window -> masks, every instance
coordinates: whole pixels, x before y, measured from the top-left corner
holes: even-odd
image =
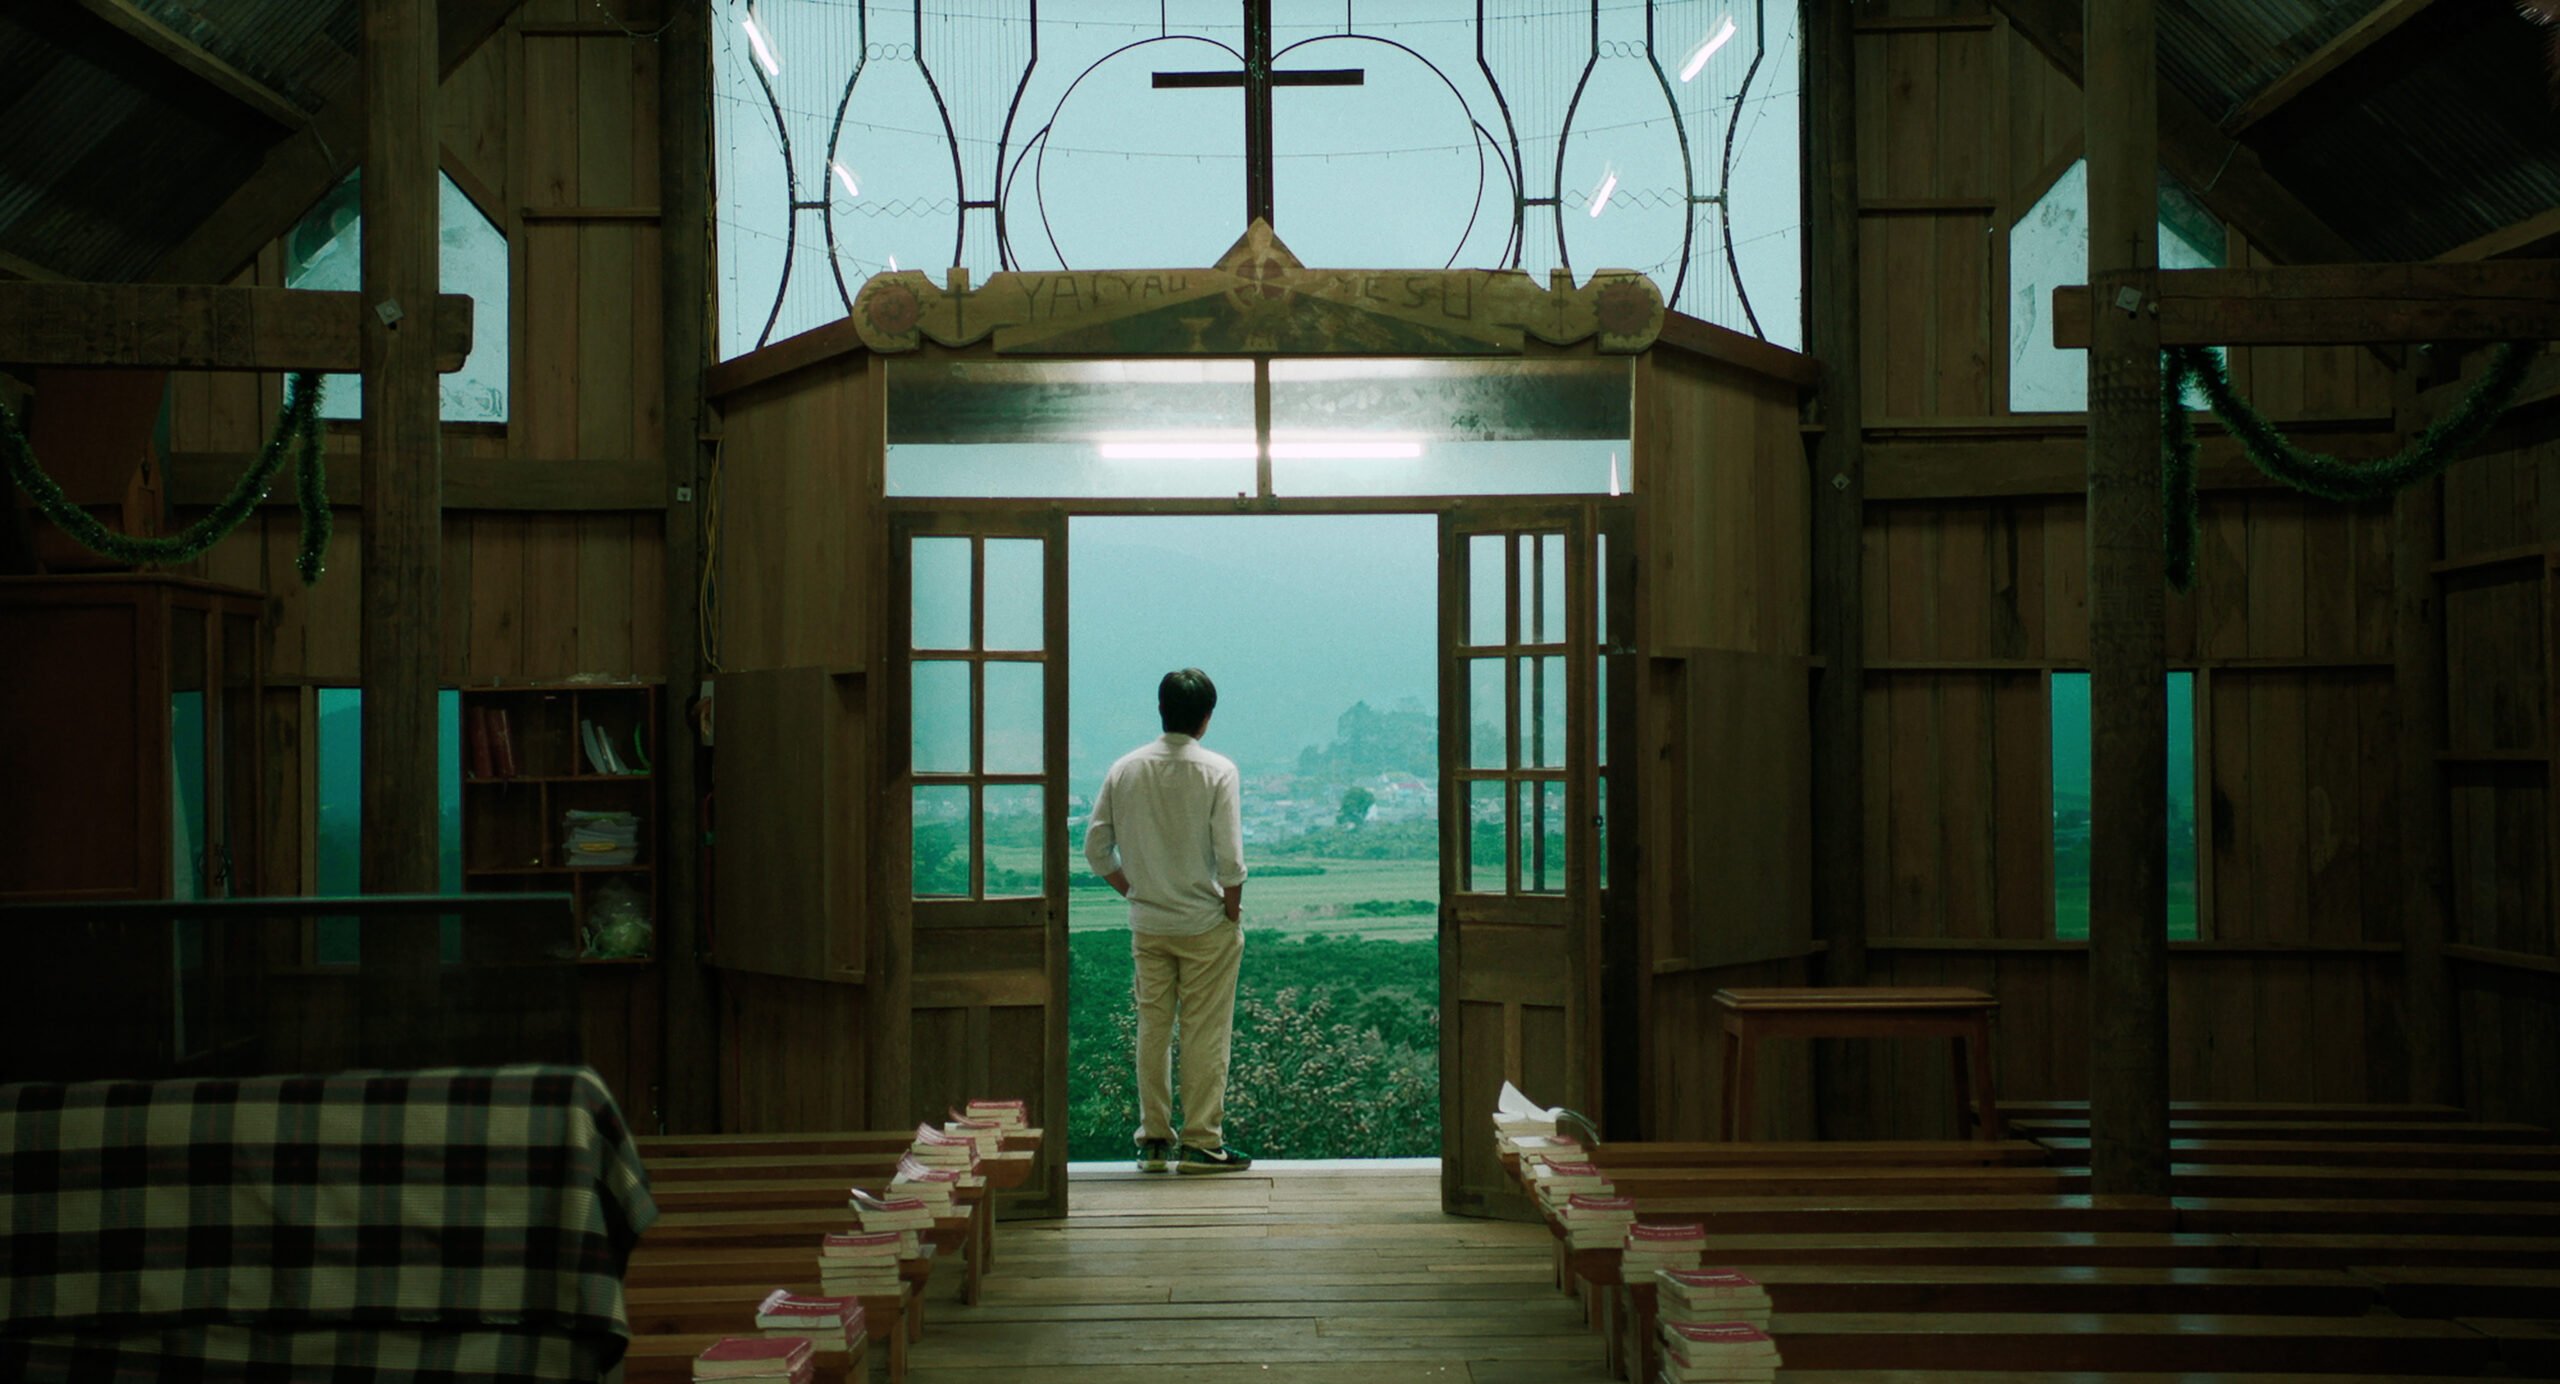
[[[2055,287],[2087,283],[2088,210],[2085,159],[2067,169],[2010,232],[2011,321],[2009,407],[2014,412],[2075,412],[2087,408],[2087,353],[2053,346],[2049,308]],[[2224,265],[2225,232],[2220,222],[2181,185],[2164,173],[2159,178],[2159,262],[2162,269],[2212,268]],[[2200,392],[2190,385],[2188,407],[2206,407]]]
[[[2062,939],[2086,939],[2089,930],[2091,722],[2089,673],[2057,673],[2051,679],[2055,936]],[[2171,672],[2167,688],[2167,796],[2166,913],[2168,938],[2191,941],[2198,937],[2197,874],[2198,845],[2194,745],[2194,673]]]
[[[1049,675],[1045,620],[1048,546],[1040,537],[917,536],[911,544],[911,721],[913,897],[966,899],[1038,897],[1046,890],[1047,679]]]
[[[726,358],[844,317],[863,282],[880,271],[971,272],[1209,265],[1244,231],[1248,175],[1241,73],[1242,7],[1232,0],[1165,7],[1154,0],[1096,0],[1034,8],[961,0],[737,3],[719,6],[715,42],[719,351]],[[1276,7],[1269,195],[1280,236],[1311,267],[1520,268],[1542,282],[1551,268],[1630,267],[1655,276],[1673,308],[1793,348],[1802,342],[1797,6],[1697,0],[1481,5],[1464,0],[1401,0],[1392,4]],[[1313,72],[1358,74],[1356,81],[1288,82]]]
[[[440,375],[440,417],[446,422],[504,422],[508,416],[509,346],[509,254],[504,236],[449,176],[440,175],[440,278],[444,293],[468,295],[474,302],[474,343],[461,371]],[[360,287],[360,171],[350,174],[297,224],[286,240],[286,287],[350,292]],[[360,378],[350,374],[328,375],[321,414],[328,419],[353,420],[361,416]]]
[[[360,893],[361,812],[361,689],[324,687],[317,692],[319,725],[316,741],[316,893],[325,896],[352,896]],[[443,688],[438,695],[439,891],[458,894],[462,890],[459,692]],[[323,918],[316,928],[316,959],[323,965],[352,965],[361,960],[358,927],[351,918]],[[443,924],[442,953],[448,965],[460,961],[459,920],[447,918]]]

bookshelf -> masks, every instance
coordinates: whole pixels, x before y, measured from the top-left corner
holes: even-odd
[[[648,958],[595,956],[591,912],[614,899],[637,904],[651,927],[651,956],[662,902],[658,882],[657,687],[649,682],[504,684],[461,688],[464,888],[469,892],[557,890],[572,894],[577,934],[562,941],[589,964],[635,964]],[[626,848],[587,832],[588,846],[571,845],[572,814],[627,814],[636,824],[636,839]]]

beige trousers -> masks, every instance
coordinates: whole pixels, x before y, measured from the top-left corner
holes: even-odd
[[[1133,932],[1134,996],[1137,1014],[1136,1061],[1141,1118],[1137,1141],[1172,1140],[1170,1049],[1178,1012],[1183,1038],[1180,1080],[1184,1120],[1180,1143],[1210,1151],[1223,1147],[1223,1108],[1229,1066],[1234,1004],[1243,942],[1239,923],[1225,920],[1201,935],[1171,936]]]

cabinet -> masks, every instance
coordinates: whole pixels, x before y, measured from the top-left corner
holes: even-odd
[[[470,892],[561,891],[571,893],[578,935],[561,940],[588,961],[638,963],[648,957],[620,955],[602,926],[617,910],[636,908],[650,927],[651,955],[660,911],[657,779],[653,771],[659,748],[656,686],[637,682],[520,684],[461,688],[463,886]]]
[[[0,683],[0,900],[194,899],[257,895],[264,769],[258,728],[264,688],[263,596],[255,592],[155,573],[0,578],[0,650],[7,650],[8,671]]]

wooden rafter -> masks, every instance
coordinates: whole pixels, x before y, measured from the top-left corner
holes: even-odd
[[[2384,40],[2403,25],[2429,7],[2433,0],[2382,0],[2367,13],[2239,105],[2221,123],[2222,132],[2234,138],[2274,114],[2360,54]]]
[[[2546,251],[2556,242],[2560,242],[2560,207],[2555,207],[2498,229],[2445,252],[2437,257],[2440,261],[2457,262],[2483,260],[2525,255],[2540,250]]]
[[[2159,89],[2159,162],[2190,188],[2217,215],[2243,232],[2251,242],[2287,264],[2342,263],[2363,258],[2359,252],[2262,166],[2254,151],[2223,132],[2219,123],[2164,82]],[[2024,38],[2075,83],[2083,81],[2083,44],[2080,5],[2073,0],[1992,0]]]
[[[2268,268],[2173,270],[2157,274],[2156,311],[2162,345],[2243,346],[2541,340],[2560,338],[2560,260],[2498,260],[2467,263],[2389,263]],[[2055,289],[2053,328],[2055,345],[2066,349],[2087,348],[2092,332],[2092,297],[2087,285]]]
[[[159,21],[130,0],[78,0],[82,8],[193,77],[286,130],[299,130],[311,121],[310,113],[261,81],[211,53],[196,42]]]
[[[164,283],[225,283],[252,261],[263,247],[285,232],[360,161],[364,128],[362,90],[353,83],[322,108],[302,131],[271,148],[259,168],[177,246],[162,257],[143,278]],[[522,0],[444,0],[439,7],[439,76],[448,77],[506,22]]]
[[[29,282],[0,282],[0,361],[9,365],[258,371],[352,371],[359,365],[359,328],[364,315],[362,294],[228,286]],[[459,369],[468,354],[472,330],[472,302],[466,295],[437,295],[435,365],[441,372]]]

